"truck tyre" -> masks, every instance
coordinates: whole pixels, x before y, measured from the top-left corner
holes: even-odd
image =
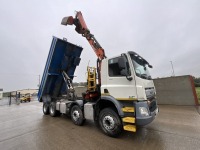
[[[100,127],[105,134],[112,137],[116,137],[119,136],[122,131],[122,124],[120,119],[117,113],[111,108],[104,108],[104,109],[100,111],[99,118],[99,123]]]
[[[55,117],[59,115],[60,113],[60,112],[56,110],[56,103],[55,102],[51,102],[49,109],[50,115],[50,116]]]
[[[43,111],[44,115],[48,115],[49,113],[49,105],[47,103],[43,103]]]
[[[73,107],[72,105],[70,116],[71,114],[71,118],[73,122],[75,125],[79,125],[79,126],[83,125],[83,124],[85,120],[83,116],[83,112],[82,111],[78,105],[74,105]]]

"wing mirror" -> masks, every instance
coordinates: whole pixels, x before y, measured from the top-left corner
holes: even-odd
[[[130,76],[128,74],[126,69],[122,69],[120,72],[120,73],[122,76],[126,76],[127,80],[131,81],[133,78]]]
[[[125,61],[123,57],[120,57],[118,60],[118,65],[120,70],[125,69],[126,68]]]
[[[120,72],[121,75],[124,76],[128,76],[128,74],[126,70],[127,69],[122,69]]]

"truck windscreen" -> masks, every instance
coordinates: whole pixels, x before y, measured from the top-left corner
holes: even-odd
[[[151,80],[152,79],[149,72],[148,68],[148,64],[147,64],[146,60],[145,60],[138,55],[136,54],[130,54],[132,61],[133,65],[135,69],[136,76],[137,76],[143,79]]]

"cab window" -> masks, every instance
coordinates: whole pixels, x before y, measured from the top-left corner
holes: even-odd
[[[108,72],[110,77],[118,77],[122,76],[121,73],[121,71],[118,64],[118,61],[120,57],[117,57],[115,58],[109,59],[108,62]],[[128,75],[132,75],[130,73],[130,69],[128,61],[126,57],[122,56],[121,57],[124,57],[126,65],[126,68],[125,68],[128,73]]]

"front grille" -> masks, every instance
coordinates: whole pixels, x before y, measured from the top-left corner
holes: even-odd
[[[150,112],[156,111],[154,110],[157,108],[157,104],[155,100],[152,100],[149,105],[149,108]]]
[[[155,90],[152,86],[152,88],[145,88],[146,97],[149,99],[153,98],[154,96],[155,98]]]

